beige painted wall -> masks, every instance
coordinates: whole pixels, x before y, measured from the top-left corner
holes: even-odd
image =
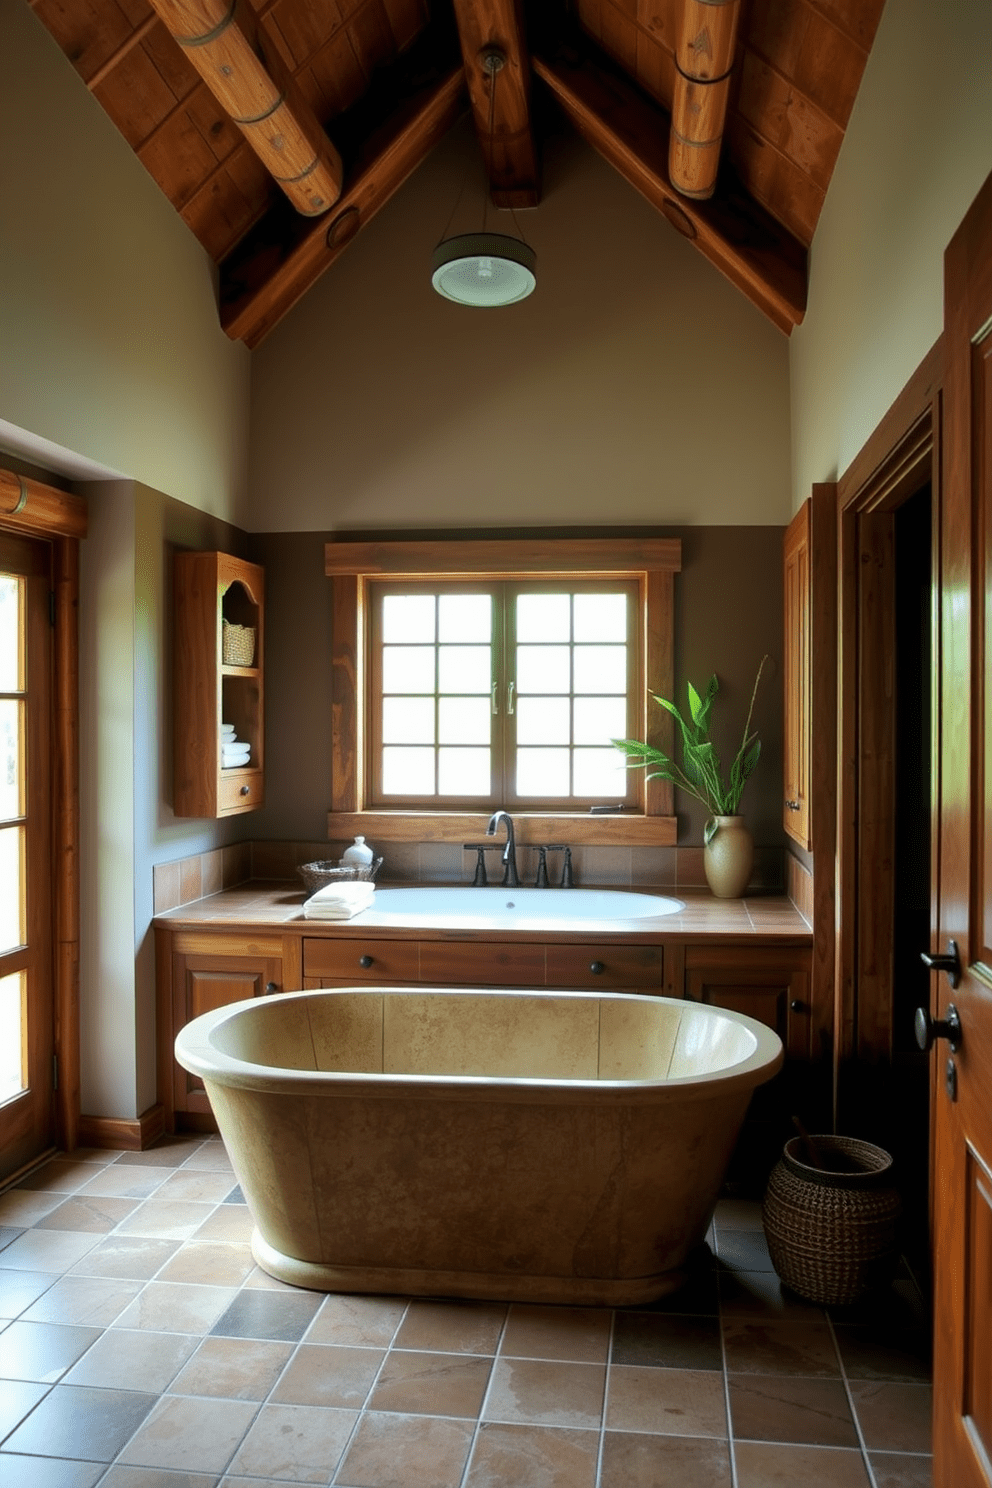
[[[477,143],[463,121],[253,356],[250,529],[255,531],[457,525],[572,523],[776,524],[789,518],[788,342],[605,163],[575,137],[553,137],[546,148],[544,197],[538,210],[519,214],[520,227],[538,254],[538,289],[529,300],[500,311],[475,311],[444,302],[430,287],[430,255],[457,203],[467,167],[472,171],[450,233],[481,226],[482,198]]]
[[[943,324],[943,251],[992,166],[992,6],[985,0],[888,0],[812,247],[809,309],[804,323],[791,337],[793,508],[798,508],[814,483],[842,474],[939,335]]]
[[[243,346],[230,342],[219,328],[211,262],[24,0],[2,0],[0,18],[0,420],[231,521],[241,519],[246,486],[249,356]]]

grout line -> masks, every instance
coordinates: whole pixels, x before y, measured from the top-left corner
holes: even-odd
[[[483,1420],[485,1410],[491,1394],[497,1361],[501,1356],[500,1350],[509,1324],[513,1303],[509,1303],[506,1308],[506,1312],[494,1350],[490,1371],[479,1407],[462,1475],[459,1480],[459,1488],[466,1488]]]
[[[847,1373],[839,1346],[834,1324],[829,1312],[825,1309],[826,1320],[834,1346],[849,1408],[856,1432],[868,1481],[870,1488],[878,1488],[859,1417],[854,1402]]]
[[[595,1478],[595,1484],[598,1488],[601,1481],[602,1468],[605,1446],[606,1424],[613,1365],[612,1353],[616,1324],[616,1309],[611,1309],[610,1328],[607,1343],[606,1368],[601,1416]]]
[[[717,1321],[720,1340],[727,1437],[731,1476],[731,1488],[739,1488],[739,1483],[736,1459],[736,1446],[731,1407],[724,1326],[722,1295],[718,1278],[717,1285],[718,1306]],[[714,1235],[717,1228],[714,1224]]]

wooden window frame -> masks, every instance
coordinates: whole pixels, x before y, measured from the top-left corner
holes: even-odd
[[[367,673],[366,620],[369,584],[376,579],[455,580],[462,578],[567,580],[604,578],[637,580],[640,594],[639,632],[642,674],[647,680],[639,712],[637,736],[665,748],[672,748],[671,720],[651,699],[651,691],[671,696],[674,689],[674,575],[681,570],[681,540],[655,537],[570,537],[566,534],[550,538],[480,538],[437,540],[332,540],[325,545],[325,572],[332,581],[332,774],[328,837],[337,841],[361,833],[386,841],[457,842],[481,831],[491,811],[369,809],[366,804],[365,682]],[[513,812],[520,840],[615,845],[619,839],[616,815],[517,809]],[[641,777],[640,808],[622,812],[624,846],[673,846],[677,839],[672,786]]]

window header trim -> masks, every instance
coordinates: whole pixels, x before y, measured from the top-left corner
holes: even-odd
[[[575,538],[564,535],[550,538],[377,541],[332,540],[325,544],[325,574],[330,577],[351,575],[455,578],[459,576],[483,574],[492,578],[525,574],[552,578],[568,574],[596,574],[620,577],[649,572],[681,572],[681,539],[651,537],[639,538]]]

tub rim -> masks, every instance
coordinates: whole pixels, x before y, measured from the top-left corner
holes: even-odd
[[[420,985],[403,987],[365,985],[301,990],[245,999],[202,1014],[185,1025],[175,1039],[175,1057],[192,1074],[226,1088],[277,1094],[319,1094],[324,1097],[388,1099],[398,1094],[436,1100],[504,1100],[533,1103],[544,1101],[613,1104],[722,1098],[769,1081],[783,1065],[785,1050],[778,1033],[742,1012],[653,994],[587,989],[443,987]],[[745,1059],[708,1074],[670,1077],[660,1080],[559,1079],[543,1077],[404,1073],[294,1069],[245,1061],[218,1049],[211,1039],[217,1027],[278,997],[296,1001],[355,994],[388,995],[401,996],[437,995],[559,998],[605,1001],[649,1001],[739,1024],[752,1034],[756,1046]]]

